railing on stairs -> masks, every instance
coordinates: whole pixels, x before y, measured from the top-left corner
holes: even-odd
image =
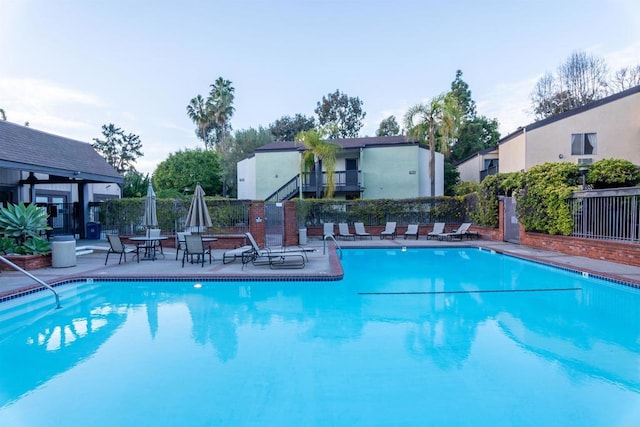
[[[23,269],[16,265],[12,262],[0,255],[0,261],[1,261],[10,266],[16,270],[24,274],[35,281],[39,284],[48,289],[54,294],[56,302],[56,309],[61,308],[59,296],[57,292],[52,287]]]
[[[299,175],[296,175],[290,180],[272,194],[265,199],[266,202],[277,202],[283,200],[290,200],[298,194],[299,190]]]

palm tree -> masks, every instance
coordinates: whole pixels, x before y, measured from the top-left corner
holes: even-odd
[[[310,171],[314,168],[316,180],[316,197],[321,198],[322,173],[320,165],[321,160],[326,170],[327,176],[327,184],[325,194],[325,198],[332,198],[335,190],[335,185],[334,176],[336,160],[336,154],[340,148],[338,145],[322,139],[324,134],[322,130],[311,129],[311,130],[299,132],[295,140],[307,148],[302,154],[301,163],[301,173]]]
[[[206,100],[200,95],[198,95],[192,99],[186,108],[189,117],[197,126],[196,136],[204,142],[205,148],[209,148],[209,142],[208,133],[211,128],[210,106],[208,100]]]
[[[421,145],[425,145],[427,140],[430,152],[429,169],[431,198],[435,196],[435,153],[436,149],[447,156],[453,141],[456,138],[462,115],[462,111],[455,97],[452,93],[438,95],[426,104],[419,104],[410,108],[405,116],[405,126],[408,131],[408,135],[418,139]]]
[[[219,151],[221,149],[220,145],[223,145],[226,138],[231,131],[231,127],[229,122],[235,110],[233,106],[234,96],[234,89],[231,81],[219,77],[211,86],[209,98],[209,103],[211,107],[210,116],[213,121],[216,134],[216,142]]]

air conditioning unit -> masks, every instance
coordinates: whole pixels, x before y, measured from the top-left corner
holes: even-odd
[[[592,165],[593,163],[593,159],[591,158],[580,158],[576,161],[579,166],[582,165]]]

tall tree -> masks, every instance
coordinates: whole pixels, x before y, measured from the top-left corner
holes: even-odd
[[[400,135],[400,128],[394,115],[392,115],[387,118],[382,120],[377,131],[376,132],[376,136],[393,136]]]
[[[198,149],[192,150],[185,150],[170,154],[168,158],[160,163],[157,167],[154,173],[153,180],[156,190],[160,190],[167,191],[171,190],[178,193],[193,191],[197,182],[199,182],[207,195],[220,195],[222,187],[221,176],[220,156],[215,151]]]
[[[484,116],[479,116],[467,121],[464,121],[460,127],[457,139],[451,150],[450,160],[455,163],[464,159],[484,149],[497,146],[500,138],[500,134],[498,130],[499,124],[496,119],[489,119]]]
[[[462,71],[457,69],[454,81],[451,84],[451,91],[457,100],[465,119],[471,119],[476,116],[476,106],[475,102],[472,98],[471,92],[467,83],[462,78]]]
[[[116,127],[114,124],[102,125],[102,132],[104,139],[94,138],[94,142],[92,145],[96,151],[104,157],[108,163],[114,167],[120,174],[130,170],[135,170],[134,164],[137,159],[143,155],[141,151],[142,145],[139,136],[131,133],[127,134],[121,129]]]
[[[204,142],[206,148],[211,148],[212,143],[209,139],[209,132],[212,126],[212,120],[210,116],[210,107],[207,101],[199,94],[192,99],[187,106],[187,113],[189,117],[196,125],[196,136]]]
[[[314,171],[315,175],[316,189],[316,197],[321,198],[322,177],[321,162],[325,169],[327,176],[327,187],[324,196],[326,198],[332,198],[335,191],[335,185],[334,176],[336,160],[336,154],[340,150],[340,146],[329,141],[323,140],[323,130],[312,129],[307,131],[300,132],[297,137],[297,142],[305,146],[306,150],[302,153],[301,166],[301,173]]]
[[[531,96],[533,112],[538,120],[585,105],[602,98],[608,94],[607,76],[609,71],[603,58],[587,54],[581,51],[576,51],[571,54],[564,63],[559,66],[555,74],[546,73],[537,83]]]
[[[636,65],[635,67],[626,67],[619,70],[615,72],[611,80],[610,84],[614,92],[620,92],[631,88],[640,85],[640,65]]]
[[[436,150],[446,155],[457,135],[459,129],[462,112],[455,96],[449,92],[435,97],[427,103],[415,105],[408,110],[405,117],[406,128],[409,135],[416,138],[424,145],[428,143],[430,154],[429,164],[430,188],[430,195],[435,197],[435,154]]]
[[[315,111],[318,117],[319,125],[329,130],[328,139],[343,138],[354,138],[358,136],[358,132],[362,128],[364,124],[363,120],[366,115],[362,108],[363,103],[358,97],[350,97],[336,89],[336,92],[323,96],[322,101],[318,102]]]
[[[294,117],[288,116],[284,116],[269,125],[269,129],[275,141],[295,141],[296,136],[302,131],[312,130],[315,126],[315,119],[312,117],[307,117],[298,113]]]
[[[0,109],[0,120],[6,121],[7,119],[5,112],[5,110],[1,108]]]

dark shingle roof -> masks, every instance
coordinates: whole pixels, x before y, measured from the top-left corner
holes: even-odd
[[[330,142],[338,144],[344,149],[349,149],[379,146],[410,145],[416,145],[418,142],[403,136],[389,136],[387,137],[370,137],[339,139],[331,139]],[[305,149],[304,145],[290,141],[278,141],[276,142],[270,143],[256,149],[256,152],[279,151],[288,151],[297,150],[301,151]]]
[[[0,167],[42,173],[67,177],[75,177],[94,182],[110,182],[119,183],[123,182],[123,177],[96,152],[90,144],[51,134],[5,121],[0,121]]]

